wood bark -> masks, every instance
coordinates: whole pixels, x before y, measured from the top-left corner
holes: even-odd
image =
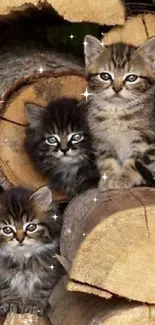
[[[155,265],[155,190],[151,188],[135,188],[127,190],[111,191],[100,194],[95,190],[91,190],[71,201],[65,213],[61,239],[61,249],[62,261],[68,272],[71,280],[80,292],[78,284],[91,286],[98,290],[98,294],[103,296],[103,290],[133,300],[150,303],[155,303],[155,274],[154,276]],[[67,288],[70,289],[70,283]],[[96,196],[97,200],[93,201]]]
[[[49,313],[49,317],[53,325],[125,325],[153,325],[155,322],[155,307],[134,302],[130,302],[123,299],[118,298],[114,298],[109,300],[102,299],[102,298],[84,294],[67,292],[65,289],[65,281],[63,278],[55,288],[51,297],[51,312]]]

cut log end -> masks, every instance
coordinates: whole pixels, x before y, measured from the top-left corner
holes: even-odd
[[[155,303],[155,274],[154,276],[155,265],[155,190],[150,188],[133,188],[135,189],[106,192],[99,197],[94,206],[90,191],[86,200],[86,194],[78,199],[73,200],[69,205],[64,218],[64,224],[62,232],[61,247],[61,252],[70,263],[70,267],[68,271],[71,279],[76,283],[86,284],[101,290],[105,290],[114,294],[133,300],[150,303]],[[85,201],[88,202],[87,209],[81,218],[80,212],[85,206]],[[68,223],[73,231],[70,235],[67,235]]]
[[[155,322],[155,307],[147,305],[141,305],[137,303],[133,302],[129,302],[123,299],[115,298],[108,300],[103,299],[92,295],[88,295],[80,293],[73,293],[65,291],[66,280],[62,279],[55,288],[51,297],[51,313],[49,313],[49,317],[53,325],[94,325],[137,325],[153,325]]]

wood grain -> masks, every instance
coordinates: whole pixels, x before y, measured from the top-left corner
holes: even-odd
[[[86,284],[91,286],[97,288],[99,294],[99,289],[107,291],[129,299],[150,303],[155,303],[155,277],[154,273],[155,267],[155,190],[151,188],[135,188],[127,190],[111,191],[99,194],[94,189],[88,192],[71,201],[65,213],[61,239],[61,252],[63,259],[66,259],[67,270],[71,279],[76,283]],[[92,200],[97,196],[97,201]]]

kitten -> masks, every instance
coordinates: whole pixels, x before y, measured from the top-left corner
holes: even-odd
[[[59,252],[59,245],[60,223],[55,218],[56,206],[52,204],[52,195],[50,189],[45,186],[32,193],[33,192],[27,189],[18,187],[4,192],[0,196],[0,314],[5,314],[9,312],[18,312],[22,313],[26,312],[35,313],[41,316],[47,313],[48,307],[48,301],[51,291],[63,272],[61,266],[55,258],[55,254]]]
[[[91,94],[88,99],[88,122],[93,138],[94,148],[96,148],[97,159],[97,163],[101,176],[99,187],[101,191],[123,187],[127,188],[144,184],[145,180],[135,167],[135,160],[142,159],[147,156],[148,167],[155,171],[155,72],[155,37],[148,40],[138,48],[120,43],[102,47],[101,42],[94,37],[89,35],[84,39],[88,43],[85,49],[86,70],[88,83],[88,89]]]
[[[70,196],[74,196],[79,193],[84,191],[89,188],[98,186],[99,174],[96,166],[94,153],[92,149],[91,137],[86,120],[84,107],[82,105],[78,105],[78,101],[76,99],[63,97],[63,98],[52,101],[46,109],[33,104],[27,104],[27,115],[29,123],[26,134],[25,143],[25,149],[29,156],[42,173],[48,176],[50,185],[54,188],[65,192]]]

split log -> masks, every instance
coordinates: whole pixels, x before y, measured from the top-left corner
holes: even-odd
[[[130,302],[125,300],[126,299],[114,298],[109,300],[105,300],[99,297],[84,294],[67,292],[64,287],[65,281],[63,280],[58,283],[54,290],[50,300],[51,306],[51,311],[49,317],[53,325],[119,325],[151,325],[155,324],[155,307],[134,302]]]
[[[64,221],[61,238],[61,248],[62,262],[66,268],[72,281],[79,291],[82,284],[93,287],[103,296],[103,290],[133,300],[150,303],[155,303],[155,190],[152,188],[134,188],[125,190],[111,191],[100,194],[95,190],[90,190],[71,201],[65,212]],[[75,290],[69,282],[68,289]]]
[[[18,314],[10,313],[12,314],[8,314],[4,323],[4,325],[37,325],[52,325],[48,318],[46,317],[38,317],[37,315],[31,314]]]
[[[143,43],[146,39],[155,35],[155,14],[147,14],[146,12],[146,14],[134,16],[135,17],[129,17],[126,21],[124,25],[125,26],[116,26],[112,28],[109,32],[104,34],[104,40],[105,44],[109,45],[114,43],[121,42],[129,44],[136,46],[138,46]],[[134,32],[134,38],[133,35],[133,30]]]
[[[34,7],[40,10],[47,7],[50,12],[53,8],[59,15],[65,17],[63,18],[72,22],[83,22],[81,21],[96,23],[103,25],[103,24],[112,25],[116,24],[120,25],[124,24],[125,18],[125,6],[121,0],[109,0],[107,4],[107,0],[96,0],[95,3],[91,0],[84,1],[82,0],[78,0],[78,6],[76,0],[69,1],[59,0],[48,0],[44,2],[37,0],[30,0],[28,3],[24,0],[4,0],[6,1],[1,0],[0,12],[4,20],[4,15],[9,15],[6,18],[17,16],[21,16],[23,11],[30,9]]]
[[[0,77],[1,113],[0,134],[0,165],[3,174],[9,182],[14,185],[20,185],[29,186],[33,188],[37,188],[47,182],[35,168],[30,161],[24,150],[23,144],[25,135],[25,127],[28,123],[26,118],[25,107],[25,102],[33,102],[44,107],[53,99],[64,95],[81,99],[86,86],[86,82],[83,72],[83,67],[72,56],[65,56],[43,47],[35,47],[22,44],[18,44],[10,49],[1,49],[0,54]],[[29,48],[29,51],[26,50],[25,46]],[[44,69],[39,71],[40,67]]]

